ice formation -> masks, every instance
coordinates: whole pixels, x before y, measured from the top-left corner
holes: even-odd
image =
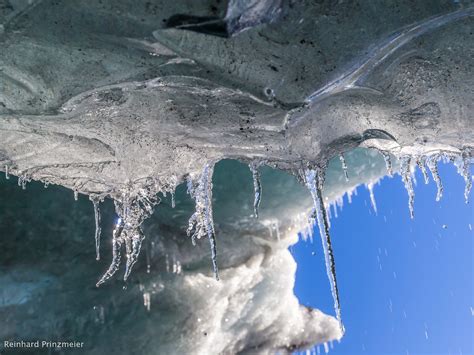
[[[96,260],[100,257],[100,248],[113,255],[110,263],[94,292],[105,295],[92,316],[112,327],[97,330],[116,339],[112,347],[119,352],[131,341],[145,352],[178,350],[184,353],[293,351],[341,337],[343,331],[328,215],[332,204],[335,217],[343,194],[351,195],[359,184],[368,184],[374,209],[373,184],[384,175],[400,174],[407,190],[410,216],[414,217],[413,169],[418,166],[427,181],[427,167],[438,187],[437,201],[444,191],[436,164],[443,159],[454,163],[464,179],[466,203],[473,183],[470,171],[474,141],[473,125],[472,28],[474,8],[469,1],[416,1],[352,2],[220,1],[205,0],[176,2],[109,0],[98,2],[0,0],[0,166],[7,177],[16,175],[23,190],[31,180],[71,189],[79,207],[82,202],[78,195],[89,195],[94,209]],[[300,307],[292,293],[294,263],[286,248],[295,241],[298,230],[311,239],[315,220],[319,227],[337,319]],[[84,303],[98,298],[87,287],[96,275],[74,265],[81,275],[37,275],[39,287],[32,287],[27,301],[49,309],[48,299],[62,279],[69,285],[80,285]],[[154,333],[146,317],[137,312],[122,322],[133,333],[122,339],[113,334],[118,305],[134,306],[130,300],[137,291],[149,315],[169,317],[159,330],[181,329],[185,337],[168,340]],[[124,253],[126,261],[123,280],[144,278],[142,290],[130,284],[126,295],[111,292]],[[113,217],[102,218],[108,200],[113,200],[117,219],[113,229],[104,226]],[[0,332],[3,337],[15,337],[17,313]],[[270,174],[269,167],[295,176],[309,192],[289,178]],[[36,338],[59,331],[52,325],[30,333]],[[229,158],[249,165],[252,179],[237,166],[226,162]],[[63,309],[59,306],[47,324],[61,324]],[[88,333],[79,321],[69,332],[78,336]],[[140,273],[140,251],[146,235],[144,272]],[[219,283],[208,276],[208,256],[216,279],[222,270]],[[105,349],[104,340],[94,339],[94,348]],[[196,240],[206,236],[211,246],[210,250]],[[189,197],[179,188],[187,180]],[[188,247],[186,232],[197,246]],[[220,163],[230,167],[214,174]],[[109,242],[100,243],[101,229]],[[39,329],[31,320],[24,327]],[[86,250],[80,237],[72,239]],[[76,281],[87,274],[87,282]]]

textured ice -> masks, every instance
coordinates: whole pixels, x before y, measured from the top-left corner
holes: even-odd
[[[454,162],[466,182],[466,201],[473,182],[469,172],[474,142],[473,111],[473,4],[469,1],[437,1],[325,2],[265,0],[100,1],[0,0],[0,168],[19,179],[1,184],[3,195],[2,249],[9,253],[0,266],[6,276],[42,265],[42,274],[32,272],[32,280],[16,282],[34,296],[14,309],[0,306],[0,337],[15,338],[21,323],[22,337],[47,338],[69,335],[88,337],[95,352],[144,353],[153,351],[191,353],[286,352],[342,337],[336,319],[299,306],[292,292],[295,265],[286,248],[296,241],[297,232],[306,229],[309,238],[312,231],[307,221],[314,200],[296,179],[305,168],[328,166],[319,206],[321,215],[361,183],[371,187],[383,174],[400,171],[406,186],[413,215],[412,172],[415,166],[431,170],[442,194],[442,184],[435,169],[438,158]],[[122,251],[126,257],[124,279],[129,281],[126,292],[113,276],[120,267]],[[33,201],[13,203],[10,211],[5,204],[23,192]],[[2,290],[18,290],[14,280],[2,276]],[[57,188],[39,191],[37,181],[66,187],[69,193]],[[211,279],[209,259],[221,272],[221,282]],[[50,312],[36,319],[27,316],[27,307]],[[17,215],[33,234],[8,216],[21,207]],[[98,289],[93,287],[101,270],[107,270],[98,284],[108,281]],[[67,305],[71,305],[75,323],[67,323]],[[196,240],[195,248],[185,234],[188,225]],[[96,232],[82,228],[85,220],[96,226]],[[183,183],[190,180],[191,196],[186,195]],[[326,235],[329,223],[324,216],[320,222]],[[53,261],[69,272],[58,275]],[[205,235],[211,243],[211,250],[198,238]],[[28,190],[14,190],[13,181]],[[104,199],[100,218],[97,201]],[[275,169],[254,165],[259,161]],[[83,195],[91,196],[95,209]]]

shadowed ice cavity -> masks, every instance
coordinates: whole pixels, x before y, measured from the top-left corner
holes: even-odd
[[[93,353],[108,351],[134,353],[164,352],[203,353],[288,350],[340,338],[341,334],[336,319],[299,305],[293,291],[295,263],[287,248],[296,241],[298,230],[306,223],[312,202],[309,192],[290,175],[267,167],[261,167],[262,195],[259,220],[254,217],[252,177],[247,165],[227,160],[216,164],[214,175],[213,207],[218,249],[218,262],[221,280],[217,282],[213,279],[208,242],[201,238],[194,247],[184,228],[195,207],[183,184],[178,187],[175,197],[176,207],[172,208],[169,194],[156,209],[154,214],[144,225],[145,239],[139,259],[124,291],[121,277],[115,277],[99,289],[94,286],[98,276],[107,267],[110,256],[110,237],[114,222],[114,208],[108,199],[101,205],[103,237],[100,262],[95,261],[94,214],[91,202],[81,195],[76,203],[70,190],[52,186],[45,189],[41,183],[31,182],[24,191],[17,186],[14,176],[7,180],[1,177],[0,223],[0,247],[6,252],[0,266],[9,269],[1,288],[6,292],[18,286],[22,279],[14,281],[14,275],[21,271],[33,287],[23,287],[21,292],[34,292],[35,297],[24,297],[22,302],[5,301],[0,308],[2,323],[0,338],[19,338],[18,327],[21,323],[21,339],[51,338],[70,339],[85,339],[86,349]],[[351,180],[346,182],[338,159],[330,163],[327,173],[326,195],[333,199],[361,182],[376,179],[385,173],[385,164],[377,151],[359,149],[345,154]],[[278,224],[280,240],[268,228]],[[329,287],[326,280],[313,280],[322,287]],[[149,301],[149,312],[143,304],[144,299]],[[55,279],[54,283],[43,282],[44,278]],[[126,336],[116,336],[126,330]]]

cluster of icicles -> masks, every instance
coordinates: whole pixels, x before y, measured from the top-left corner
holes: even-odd
[[[133,195],[126,193],[114,201],[118,217],[112,236],[112,262],[107,270],[97,283],[98,287],[112,277],[120,267],[122,246],[125,245],[126,257],[126,264],[123,278],[126,282],[139,255],[144,236],[141,226],[144,220],[152,215],[154,208],[160,201],[156,194],[151,190],[142,189]],[[314,205],[309,221],[311,225],[317,223],[319,230],[325,259],[326,269],[334,302],[336,316],[343,331],[334,257],[330,235],[329,209],[323,198],[323,189],[326,165],[314,165],[307,161],[297,173],[299,180],[306,185],[311,194]],[[440,200],[443,193],[443,186],[438,171],[438,161],[442,160],[453,163],[465,181],[465,189],[464,196],[467,204],[472,184],[472,178],[470,173],[471,155],[471,148],[464,148],[461,153],[445,152],[439,152],[428,155],[419,156],[403,155],[398,156],[400,167],[399,171],[408,194],[408,205],[411,218],[414,218],[414,202],[413,173],[412,169],[415,165],[419,167],[423,175],[425,183],[428,183],[428,168],[437,186],[436,201]],[[215,277],[218,281],[217,253],[216,240],[212,209],[212,180],[214,163],[207,163],[200,174],[188,176],[187,181],[188,193],[195,201],[195,211],[189,219],[187,233],[191,238],[193,244],[202,237],[207,237],[210,243],[212,263]],[[254,215],[258,219],[258,210],[262,195],[262,185],[260,179],[259,167],[266,163],[263,161],[254,161],[248,164],[253,177],[254,193]],[[96,246],[96,257],[99,261],[100,237],[101,232],[99,204],[102,200],[95,196],[90,196],[94,209],[96,228],[95,236]],[[380,151],[385,161],[388,175],[393,176],[392,157],[387,151]],[[348,169],[343,153],[340,158],[345,179],[349,179]],[[25,175],[21,175],[18,180],[18,184],[24,188],[29,178]],[[372,186],[368,184],[372,206],[376,209]],[[8,179],[8,166],[5,166],[6,179]],[[172,207],[174,208],[174,193],[172,193]],[[77,199],[77,191],[74,198]]]

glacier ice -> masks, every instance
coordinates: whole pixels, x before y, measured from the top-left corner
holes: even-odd
[[[474,8],[469,1],[386,1],[378,3],[356,2],[286,2],[277,0],[216,2],[211,0],[164,2],[109,0],[99,2],[7,1],[0,2],[0,165],[6,176],[17,176],[19,186],[36,189],[35,180],[73,190],[77,209],[83,208],[80,195],[89,195],[94,207],[96,259],[101,248],[113,258],[98,284],[104,287],[88,291],[98,271],[80,256],[60,259],[73,265],[71,275],[56,276],[73,290],[82,290],[84,296],[77,310],[91,300],[101,303],[90,307],[93,324],[107,324],[116,329],[117,308],[126,305],[130,310],[122,325],[132,333],[120,340],[109,328],[94,330],[117,341],[111,346],[120,353],[129,341],[145,352],[155,349],[193,353],[253,351],[287,352],[330,341],[342,337],[342,324],[329,231],[328,213],[333,205],[335,216],[345,194],[350,197],[360,183],[368,185],[375,210],[372,186],[384,175],[399,172],[408,192],[410,216],[414,214],[413,169],[418,166],[427,180],[426,165],[438,186],[437,200],[443,195],[436,164],[442,158],[454,163],[465,182],[466,203],[472,186],[470,171],[473,144],[472,23]],[[294,266],[286,247],[295,241],[298,230],[311,239],[314,221],[306,221],[312,207],[321,233],[337,319],[300,307],[292,293]],[[32,305],[54,309],[44,328],[27,319],[24,326],[36,337],[62,331],[64,309],[39,297],[27,298]],[[59,282],[47,283],[52,277],[38,273],[34,294],[53,295]],[[65,235],[76,236],[63,245],[64,253],[77,244],[80,251],[88,249],[69,220],[61,221],[70,227]],[[22,309],[7,318],[5,309],[0,307],[8,326],[0,330],[2,336],[14,337],[15,319],[22,320]],[[116,290],[113,276],[119,270],[123,251],[126,261],[123,279],[128,282],[127,292]],[[88,314],[82,314],[69,331],[79,336],[87,333]],[[134,304],[138,303],[154,319],[166,319],[156,332]],[[217,279],[216,234],[218,231],[220,283],[208,276],[209,256]],[[184,337],[171,340],[159,336],[171,329],[182,329]],[[99,337],[93,341],[98,352],[111,350]],[[197,240],[205,235],[212,246],[206,249]],[[114,218],[110,200],[115,203],[116,226],[108,223]],[[112,236],[100,244],[101,229]],[[196,246],[188,247],[186,228]],[[185,195],[182,184],[187,179],[190,196]],[[242,161],[246,169],[231,163],[227,159]],[[60,193],[55,188],[42,191],[46,195]],[[134,281],[140,279],[143,290],[135,290]],[[55,201],[56,211],[68,212]],[[269,326],[265,328],[246,327],[242,324]],[[299,186],[289,175],[295,176],[304,186]],[[42,223],[53,223],[50,216]],[[262,200],[262,181],[266,192]],[[253,178],[248,179],[248,164]]]

